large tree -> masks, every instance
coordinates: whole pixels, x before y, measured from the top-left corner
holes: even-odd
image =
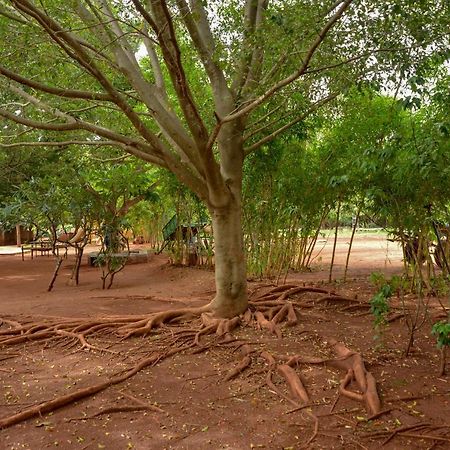
[[[212,217],[215,240],[216,295],[208,308],[219,317],[231,317],[247,309],[246,271],[241,224],[241,197],[243,162],[245,157],[279,135],[334,98],[351,84],[362,79],[379,82],[395,71],[407,78],[413,65],[446,47],[445,23],[450,5],[444,0],[434,2],[397,0],[375,1],[367,0],[309,1],[229,0],[225,1],[177,0],[41,0],[0,0],[0,104],[0,115],[8,122],[3,128],[2,147],[81,145],[114,145],[133,155],[171,171],[206,204]]]

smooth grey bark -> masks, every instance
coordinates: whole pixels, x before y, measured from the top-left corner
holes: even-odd
[[[220,173],[223,183],[219,183],[215,180],[208,184],[210,195],[208,205],[212,220],[214,240],[215,264],[216,296],[210,304],[213,314],[220,317],[229,318],[242,313],[246,310],[248,305],[247,292],[246,265],[242,225],[242,185],[244,153],[242,136],[243,132],[242,122],[240,119],[223,126],[217,138],[218,148],[221,160]]]
[[[241,222],[242,211],[240,199],[234,199],[228,207],[211,210],[214,238],[216,295],[210,305],[215,316],[226,318],[230,318],[244,312],[247,308],[247,293],[246,264],[243,243],[243,238]]]

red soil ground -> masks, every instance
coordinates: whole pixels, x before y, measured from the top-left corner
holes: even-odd
[[[279,339],[265,331],[246,326],[238,328],[232,335],[255,349],[250,367],[230,381],[225,381],[226,374],[242,359],[232,346],[222,345],[211,337],[204,337],[204,342],[215,343],[201,353],[181,352],[139,372],[135,376],[100,393],[42,416],[33,418],[0,431],[0,450],[60,448],[65,449],[275,449],[446,449],[450,448],[450,378],[438,376],[439,354],[430,331],[433,322],[442,311],[437,298],[432,296],[423,327],[417,332],[412,353],[407,359],[402,356],[408,337],[408,329],[403,319],[392,322],[379,340],[374,340],[372,318],[367,308],[346,309],[347,304],[316,304],[311,308],[299,310],[299,325],[282,329],[283,337]],[[20,321],[51,316],[72,317],[92,317],[149,313],[166,309],[204,305],[214,294],[214,273],[205,269],[169,266],[167,257],[152,255],[148,263],[129,265],[118,275],[111,290],[101,290],[99,269],[83,265],[78,288],[66,284],[74,256],[65,261],[52,293],[45,292],[54,268],[53,259],[42,256],[22,261],[20,255],[0,255],[0,318]],[[0,420],[28,407],[97,383],[131,367],[157,347],[159,333],[158,329],[146,337],[121,341],[114,335],[100,336],[91,343],[119,353],[80,350],[77,342],[52,340],[0,347]],[[295,412],[285,380],[278,374],[272,375],[277,392],[266,385],[267,364],[258,352],[265,350],[273,354],[326,358],[332,354],[329,343],[333,339],[343,342],[349,349],[362,353],[367,369],[375,376],[384,414],[370,421],[363,404],[337,395],[339,383],[346,373],[325,364],[301,364],[296,368],[314,405]],[[349,239],[340,238],[332,286],[327,284],[331,243],[326,243],[310,273],[288,274],[287,282],[325,287],[347,296],[368,302],[375,291],[368,281],[369,274],[376,269],[389,275],[402,272],[401,253],[396,245],[376,235],[357,238],[350,263],[349,282],[340,281]],[[148,410],[124,411],[122,407],[138,406],[157,405],[163,412]],[[313,434],[314,424],[310,412],[318,417],[318,431],[312,443],[305,444]],[[250,291],[271,281],[259,280],[249,282]],[[405,301],[410,309],[417,303],[413,296],[408,296]],[[393,306],[401,311],[399,300],[393,299]],[[0,331],[10,328],[5,321]]]

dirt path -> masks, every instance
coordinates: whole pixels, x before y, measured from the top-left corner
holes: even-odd
[[[131,379],[77,403],[0,431],[0,450],[57,448],[66,449],[272,449],[380,449],[450,449],[449,379],[437,376],[439,356],[430,333],[431,323],[427,322],[417,335],[412,356],[406,359],[401,356],[408,332],[402,321],[393,321],[381,340],[373,341],[372,320],[365,307],[348,310],[343,305],[312,302],[310,307],[299,311],[300,325],[282,329],[283,339],[278,339],[264,330],[242,327],[234,333],[235,338],[251,343],[250,366],[228,382],[226,376],[242,359],[239,348],[215,342],[213,338],[204,337],[202,342],[215,344],[199,353],[182,352],[140,372]],[[45,292],[55,263],[45,256],[21,261],[20,255],[0,255],[0,317],[19,319],[28,316],[90,317],[149,313],[163,309],[205,304],[214,293],[213,272],[202,269],[168,266],[166,257],[153,255],[148,263],[129,265],[118,275],[113,289],[102,292],[98,269],[83,265],[81,273],[81,286],[67,286],[73,255],[65,263],[52,293]],[[33,405],[95,384],[129,368],[137,361],[159,349],[158,331],[147,337],[120,342],[111,335],[97,336],[95,344],[119,353],[81,352],[78,344],[68,341],[63,344],[54,341],[0,348],[0,419]],[[295,367],[314,405],[294,412],[290,393],[283,376],[273,373],[274,390],[267,385],[268,365],[261,353],[321,358],[331,357],[331,339],[345,343],[346,347],[362,355],[366,365],[377,381],[383,409],[390,410],[377,419],[368,421],[365,405],[336,394],[345,374],[342,370],[323,364],[300,364]],[[366,279],[375,269],[394,274],[402,269],[401,253],[397,247],[377,236],[357,238],[352,256],[348,283],[324,286],[364,302],[370,300],[373,290]],[[306,283],[323,287],[328,277],[327,268],[331,245],[329,241],[315,261],[316,267],[311,273],[289,274],[287,282]],[[340,238],[334,279],[341,277],[349,239]],[[431,317],[439,312],[437,299],[430,299]],[[317,432],[311,444],[305,445],[314,433],[315,423],[311,414],[319,418]],[[173,328],[172,333],[183,333],[182,326]],[[262,282],[252,281],[249,288],[254,289]],[[357,389],[353,381],[349,389]],[[151,405],[163,410],[158,413]]]

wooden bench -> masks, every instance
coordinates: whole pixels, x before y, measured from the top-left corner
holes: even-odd
[[[40,240],[36,241],[32,241],[28,243],[21,246],[22,261],[24,261],[25,252],[29,251],[33,260],[35,252],[37,256],[40,252],[41,256],[45,254],[49,256],[53,248],[51,242],[47,240]],[[64,250],[64,257],[67,257],[68,245],[63,243],[55,245],[55,251],[58,257],[61,249]]]

